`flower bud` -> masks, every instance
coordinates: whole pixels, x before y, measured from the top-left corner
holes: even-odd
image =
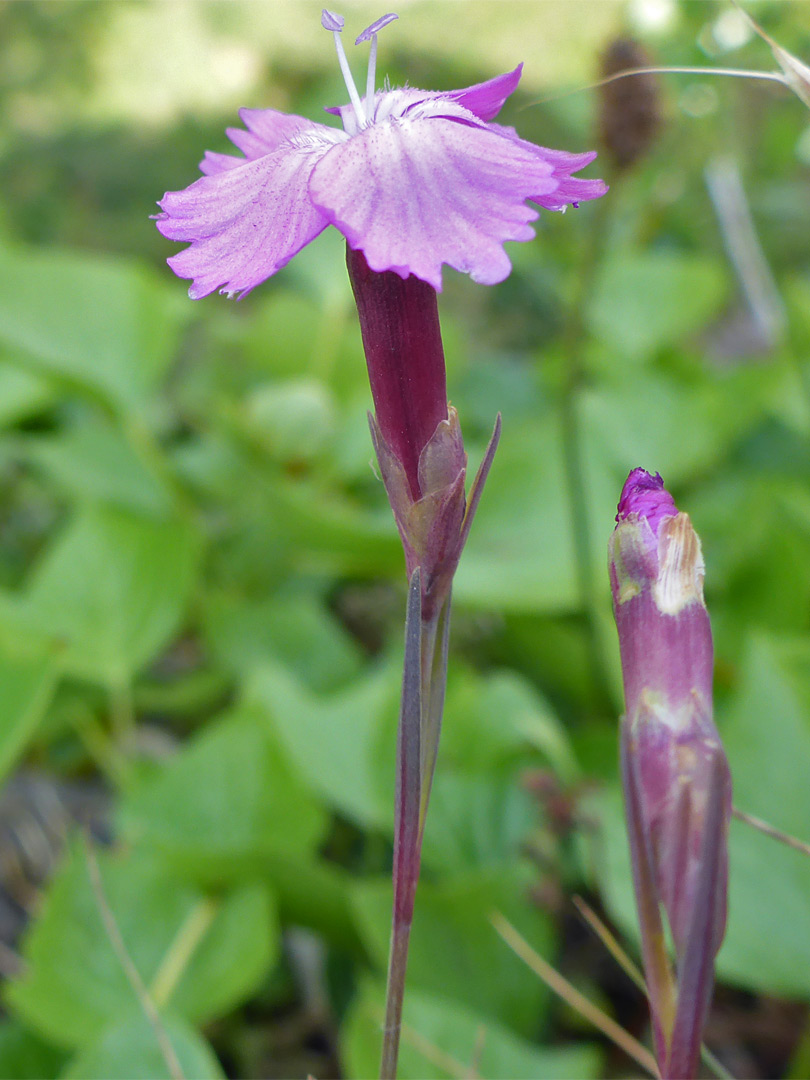
[[[662,1076],[694,1077],[713,978],[713,962],[725,932],[728,867],[727,834],[731,808],[731,783],[727,762],[712,715],[712,642],[709,618],[703,596],[704,567],[700,543],[687,514],[679,513],[660,476],[635,469],[622,490],[616,527],[610,542],[610,575],[622,663],[626,711],[622,724],[623,780],[636,890]],[[663,904],[675,946],[678,985],[671,1008],[661,979],[663,939],[658,909]]]

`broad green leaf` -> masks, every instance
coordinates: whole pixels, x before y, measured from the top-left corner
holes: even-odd
[[[529,879],[515,867],[455,877],[438,885],[425,879],[420,884],[411,938],[408,968],[408,987],[458,1002],[525,1035],[536,1029],[539,1008],[546,995],[542,983],[499,937],[489,921],[493,911],[501,910],[542,955],[550,954],[552,929],[549,920],[525,900]],[[384,972],[387,964],[391,913],[391,881],[371,881],[357,884],[354,895],[359,929],[378,970]]]
[[[708,256],[669,251],[620,252],[614,254],[602,267],[588,314],[589,329],[602,344],[612,348],[624,362],[644,360],[662,347],[677,345],[688,335],[702,329],[712,317],[720,313],[728,292],[729,278],[721,261]]]
[[[22,754],[44,715],[52,696],[56,681],[56,666],[51,656],[19,656],[4,646],[0,651],[0,783],[14,766]]]
[[[588,1080],[599,1075],[600,1055],[597,1049],[586,1045],[570,1046],[539,1046],[517,1036],[503,1024],[452,1001],[409,988],[405,998],[398,1073],[400,1080],[421,1080],[427,1076],[441,1080],[457,1080],[462,1076],[509,1077],[518,1080]],[[342,1030],[341,1045],[348,1076],[359,1079],[376,1075],[379,1064],[382,1022],[384,1017],[384,987],[368,982],[352,1004]]]
[[[8,426],[37,412],[51,404],[55,396],[52,388],[46,380],[19,366],[0,359],[0,428]]]
[[[0,341],[38,371],[81,388],[124,410],[141,406],[148,391],[164,371],[173,354],[184,312],[172,293],[139,266],[109,257],[2,245],[0,249]]]
[[[223,1014],[249,996],[264,979],[278,951],[278,930],[269,894],[259,885],[249,885],[214,899],[181,882],[150,855],[120,852],[99,857],[104,893],[130,957],[146,986],[154,991],[161,1004],[198,1023]],[[78,844],[48,889],[43,906],[23,940],[24,975],[6,988],[6,1001],[39,1033],[61,1045],[79,1047],[98,1036],[124,1012],[130,1012],[137,1004],[135,993],[109,940],[83,848]]]
[[[456,578],[453,592],[458,601],[474,606],[501,611],[557,611],[570,609],[577,603],[568,493],[566,489],[561,458],[561,436],[556,419],[546,416],[542,426],[535,423],[511,430],[505,428]]]
[[[124,795],[120,817],[125,834],[168,856],[171,864],[198,880],[216,882],[259,873],[273,854],[301,855],[312,850],[321,838],[326,824],[325,816],[287,761],[274,733],[256,710],[247,709],[207,725],[175,758]]]
[[[171,1075],[160,1037],[141,1010],[128,1012],[105,1028],[98,1038],[82,1049],[62,1075],[62,1080],[162,1080]],[[162,1035],[170,1044],[186,1080],[223,1080],[225,1075],[211,1048],[199,1034],[185,1022],[173,1016],[161,1016]]]
[[[247,697],[261,706],[271,727],[278,735],[289,755],[310,787],[343,813],[364,826],[377,825],[390,821],[389,799],[385,797],[376,753],[381,725],[388,722],[393,730],[397,723],[400,674],[391,664],[356,681],[344,690],[320,697],[312,694],[279,665],[266,664],[255,671],[246,691]]]
[[[5,1080],[40,1080],[44,1077],[51,1077],[60,1073],[65,1062],[65,1052],[46,1042],[16,1020],[7,1019],[0,1022],[0,1079]]]
[[[530,794],[521,785],[517,775],[491,776],[454,772],[441,765],[437,771],[432,790],[424,842],[424,861],[429,867],[441,868],[443,875],[490,866],[513,866],[537,822],[537,807]]]
[[[310,465],[327,450],[333,438],[336,421],[335,405],[325,385],[313,379],[298,379],[281,382],[264,383],[254,389],[244,401],[242,421],[247,432],[274,460],[295,465]]]
[[[24,455],[44,469],[68,495],[91,501],[101,501],[138,511],[165,515],[171,506],[170,497],[163,482],[145,464],[119,430],[110,425],[84,418],[79,423],[55,436],[32,438],[21,443]]]
[[[608,458],[623,479],[635,465],[645,465],[649,471],[662,473],[669,487],[708,469],[768,408],[767,391],[776,379],[772,368],[754,368],[716,378],[710,382],[703,378],[691,384],[656,373],[636,373],[633,378],[588,389],[583,396],[582,421],[591,453],[598,458]],[[619,487],[613,500],[618,501]]]
[[[261,601],[253,601],[237,594],[216,593],[208,597],[206,613],[206,630],[209,643],[219,660],[231,670],[244,677],[269,660],[278,659],[310,690],[318,692],[333,689],[356,678],[360,668],[360,653],[352,638],[345,632],[320,598],[302,590],[297,594],[280,596]]]
[[[164,522],[100,506],[79,512],[55,540],[33,572],[27,589],[18,596],[4,596],[0,611],[0,637],[24,631],[51,645],[67,672],[100,683],[116,686],[125,682],[154,657],[180,627],[194,582],[199,550],[198,536],[190,525],[178,520]]]
[[[494,670],[482,676],[469,669],[451,663],[442,736],[441,762],[464,772],[492,774],[525,753],[525,747],[530,746],[541,752],[551,766],[565,779],[574,779],[576,767],[567,733],[549,704],[529,681],[510,669]]]

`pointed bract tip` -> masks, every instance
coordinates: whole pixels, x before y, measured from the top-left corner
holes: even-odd
[[[331,32],[342,32],[345,22],[344,18],[338,14],[330,11],[327,9],[322,9],[322,15],[321,20],[323,28]]]
[[[388,24],[400,17],[394,13],[389,13],[380,17],[362,32],[355,41],[355,46],[369,40]]]
[[[615,520],[620,523],[632,514],[646,520],[656,534],[663,519],[677,515],[678,510],[670,493],[665,489],[662,477],[657,472],[654,476],[642,468],[635,468],[629,475],[623,487]]]

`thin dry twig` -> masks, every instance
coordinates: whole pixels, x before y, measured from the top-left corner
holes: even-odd
[[[489,917],[496,931],[516,954],[538,975],[548,987],[654,1077],[659,1078],[660,1074],[654,1056],[632,1036],[583,995],[533,949],[512,924],[499,912],[495,912]]]
[[[717,67],[685,66],[645,66],[626,69],[612,74],[592,83],[538,99],[523,106],[524,109],[558,100],[577,93],[588,92],[625,78],[648,74],[684,74],[717,76],[776,82],[788,86],[786,78],[781,72]]]
[[[768,836],[805,855],[810,856],[810,844],[785,833],[759,818],[733,807],[731,812],[735,818]]]
[[[105,893],[98,860],[86,834],[83,840],[89,879],[104,927],[111,945],[154,1033],[159,1048],[172,1080],[186,1080],[182,1067],[155,1005],[128,951]]]
[[[406,1022],[402,1022],[400,1030],[402,1041],[416,1050],[434,1067],[451,1075],[459,1080],[475,1080],[477,1074],[470,1072],[470,1066],[465,1065],[439,1047]],[[378,1021],[382,1022],[384,1018],[384,1010],[372,1009],[372,1014]]]
[[[648,996],[647,986],[642,973],[605,924],[591,907],[577,894],[571,898],[579,913],[598,937],[625,972],[643,993]],[[701,1057],[705,1065],[714,1075],[722,1080],[733,1080],[732,1075],[709,1049],[706,1045],[701,1044]]]
[[[594,932],[619,965],[646,997],[648,991],[645,980],[640,970],[621,946],[616,938],[596,913],[580,895],[573,895],[572,901],[579,914]]]

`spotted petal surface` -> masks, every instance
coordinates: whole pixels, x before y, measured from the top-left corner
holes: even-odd
[[[539,215],[524,203],[526,198],[553,192],[558,186],[552,167],[535,149],[490,131],[487,127],[437,115],[415,120],[399,119],[369,127],[328,152],[314,169],[309,187],[313,201],[345,235],[351,247],[363,249],[368,265],[375,271],[393,270],[403,277],[413,273],[440,291],[442,263],[469,274],[476,281],[490,285],[504,280],[512,267],[502,245],[506,240],[530,240],[535,234],[529,223]]]

